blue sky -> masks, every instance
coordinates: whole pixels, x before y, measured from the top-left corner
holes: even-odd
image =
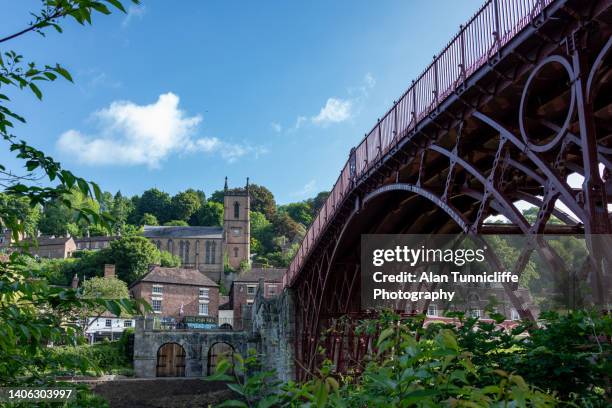
[[[302,200],[332,186],[351,149],[376,122],[454,34],[481,4],[481,0],[435,0],[219,1],[187,1],[151,0],[127,14],[116,13],[108,17],[97,16],[92,27],[69,22],[61,35],[49,31],[46,39],[33,33],[5,44],[26,57],[41,63],[63,63],[74,76],[75,84],[60,82],[44,87],[45,97],[41,103],[28,93],[11,92],[13,109],[28,118],[28,124],[17,129],[16,134],[55,157],[80,176],[97,181],[104,190],[133,195],[155,186],[172,194],[190,187],[210,192],[223,187],[223,178],[228,175],[231,185],[243,185],[246,177],[270,189],[280,203]],[[0,18],[0,36],[20,30],[29,20],[29,13],[40,2],[0,0],[5,13]],[[0,155],[0,162],[13,166],[19,165],[4,149]]]

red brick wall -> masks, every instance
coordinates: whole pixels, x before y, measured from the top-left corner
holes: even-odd
[[[162,283],[162,310],[158,315],[162,317],[169,317],[180,318],[180,309],[182,303],[183,305],[183,316],[198,316],[199,308],[199,290],[200,286]],[[157,283],[149,282],[140,282],[132,287],[131,292],[133,297],[139,299],[143,299],[150,303],[152,298],[152,286]],[[219,292],[217,287],[209,287],[209,311],[208,316],[217,317],[219,304]]]
[[[248,295],[247,286],[255,285],[255,294],[258,289],[259,283],[257,282],[234,282],[232,286],[232,291],[230,295],[232,306],[234,313],[234,320],[237,322],[241,322],[242,314],[242,306],[247,304],[247,300],[254,300],[256,294]],[[281,287],[281,283],[267,282],[264,285],[264,297],[267,298],[276,296],[280,293]],[[270,286],[274,286],[275,284],[277,288],[271,290]]]

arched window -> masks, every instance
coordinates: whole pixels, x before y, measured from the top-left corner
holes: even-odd
[[[185,242],[184,255],[184,263],[189,263],[189,262],[190,242],[188,241]]]
[[[206,264],[210,264],[211,262],[211,243],[210,241],[206,241],[205,246],[205,262]]]
[[[174,254],[174,250],[173,241],[170,239],[167,244],[168,248],[168,252],[171,252],[169,253]]]
[[[181,240],[179,244],[179,257],[180,257],[182,262],[184,262],[184,241]]]
[[[197,267],[198,262],[199,262],[200,246],[200,241],[198,240],[196,240],[195,247],[195,262]]]
[[[234,257],[238,258],[236,257],[238,257],[239,249],[238,247],[234,247]]]
[[[211,243],[211,262],[209,263],[213,264],[216,263],[216,243],[217,242],[213,241]]]
[[[234,218],[237,219],[239,218],[240,210],[240,204],[236,201],[234,204]]]

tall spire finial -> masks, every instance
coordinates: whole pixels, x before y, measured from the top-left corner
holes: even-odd
[[[246,191],[248,194],[249,190],[249,177],[247,177],[246,180]]]
[[[228,189],[228,178],[226,175],[225,179],[224,190],[227,191]]]

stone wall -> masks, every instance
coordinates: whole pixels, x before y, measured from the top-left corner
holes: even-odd
[[[284,382],[295,379],[294,353],[295,339],[295,308],[293,291],[286,289],[277,297],[266,299],[262,294],[263,281],[260,285],[252,310],[252,328],[254,336],[259,338],[257,350],[261,357],[264,369],[276,371],[278,379]]]
[[[207,375],[208,365],[208,352],[214,344],[221,342],[230,344],[238,354],[246,356],[248,348],[256,348],[256,339],[253,339],[251,333],[243,331],[238,332],[219,330],[201,331],[179,330],[154,330],[145,326],[145,319],[137,319],[134,339],[134,372],[137,377],[156,377],[157,353],[160,347],[167,343],[178,343],[184,348],[186,354],[185,365],[185,377],[201,377]]]

